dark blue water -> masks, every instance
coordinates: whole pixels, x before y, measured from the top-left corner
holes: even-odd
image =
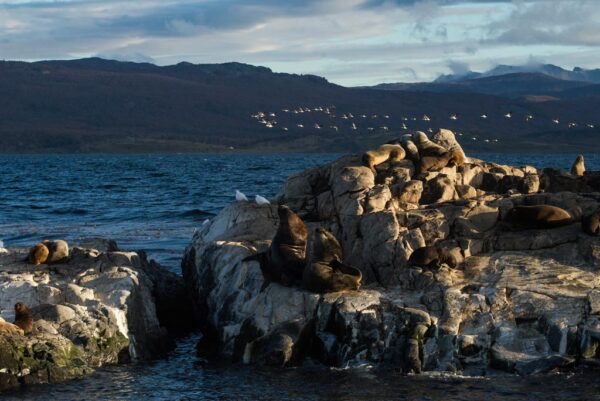
[[[169,268],[178,271],[183,250],[190,240],[193,230],[233,200],[236,188],[252,197],[256,194],[274,198],[289,175],[336,159],[339,155],[325,154],[229,155],[137,155],[133,156],[95,155],[54,155],[0,156],[0,237],[7,246],[28,246],[44,238],[64,238],[73,242],[83,238],[96,237],[115,238],[123,249],[142,249]],[[236,365],[220,366],[205,364],[195,356],[194,348],[197,338],[193,336],[182,341],[169,358],[151,363],[105,368],[86,378],[60,385],[40,386],[17,393],[0,396],[1,400],[224,400],[449,400],[600,400],[600,383],[596,379],[599,372],[585,370],[577,374],[563,374],[523,379],[516,377],[474,378],[438,377],[402,377],[391,372],[366,369],[346,371],[314,367],[274,371]],[[472,156],[505,164],[569,168],[576,155],[518,155],[482,154]],[[586,167],[591,170],[600,170],[600,155],[586,155]]]

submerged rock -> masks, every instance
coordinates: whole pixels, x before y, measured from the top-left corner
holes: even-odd
[[[32,333],[27,335],[0,332],[0,391],[28,384],[57,382],[81,376],[102,365],[149,359],[162,355],[168,349],[169,341],[166,330],[161,323],[157,315],[155,288],[151,275],[151,265],[155,271],[160,268],[147,261],[143,254],[133,252],[115,251],[100,252],[96,250],[74,247],[69,259],[56,264],[35,266],[24,263],[27,250],[11,249],[0,256],[0,313],[7,322],[14,321],[14,303],[21,302],[30,307],[34,322]]]

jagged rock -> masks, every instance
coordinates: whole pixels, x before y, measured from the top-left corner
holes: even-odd
[[[290,177],[279,200],[304,217],[310,225],[329,228],[344,247],[344,262],[362,270],[364,283],[362,290],[328,294],[314,294],[297,287],[283,287],[272,283],[261,293],[262,275],[257,263],[242,260],[257,250],[267,248],[278,224],[273,210],[239,202],[228,207],[194,236],[183,263],[184,275],[196,307],[196,320],[213,336],[220,355],[253,363],[287,366],[298,364],[307,356],[335,367],[366,363],[388,363],[403,372],[442,371],[484,375],[492,368],[526,375],[569,366],[579,358],[598,358],[600,351],[600,295],[600,238],[582,234],[578,217],[600,209],[600,193],[553,192],[560,188],[593,189],[596,184],[594,172],[574,180],[546,171],[541,176],[533,166],[513,167],[469,158],[468,163],[418,175],[413,168],[418,159],[415,151],[410,161],[378,165],[376,177],[355,155]],[[548,204],[566,209],[574,218],[573,224],[549,230],[515,230],[502,222],[509,210],[521,204]],[[457,261],[431,269],[409,264],[411,253],[424,246],[436,247]],[[417,137],[421,150],[446,151],[454,145],[452,135],[442,132],[429,143],[421,133]],[[53,297],[51,289],[44,296]],[[547,191],[539,194],[540,185]]]

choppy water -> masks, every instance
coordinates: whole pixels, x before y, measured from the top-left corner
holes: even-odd
[[[340,155],[314,154],[228,155],[31,155],[0,156],[0,237],[7,246],[29,245],[45,238],[64,238],[71,241],[92,237],[114,237],[123,249],[142,249],[169,268],[178,271],[182,253],[196,227],[233,200],[236,188],[252,197],[256,194],[272,198],[280,191],[286,178],[293,173],[336,159]],[[84,379],[60,385],[40,386],[22,392],[0,396],[1,400],[224,400],[470,400],[600,400],[600,383],[596,379],[598,371],[528,378],[506,377],[472,379],[420,377],[403,377],[390,372],[377,372],[366,369],[350,371],[331,370],[317,367],[273,371],[240,366],[222,366],[206,365],[193,354],[196,337],[183,340],[168,359],[146,364],[107,367]],[[569,168],[576,155],[516,155],[486,154],[472,156],[505,164]],[[587,169],[600,170],[600,154],[586,155]]]

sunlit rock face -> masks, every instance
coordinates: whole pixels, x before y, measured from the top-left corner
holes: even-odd
[[[361,156],[347,156],[327,165],[296,174],[288,179],[277,201],[292,208],[310,228],[322,227],[331,231],[343,246],[344,262],[363,271],[364,283],[360,290],[316,295],[297,286],[285,287],[274,282],[265,287],[258,262],[244,259],[268,248],[278,226],[276,206],[238,202],[226,208],[195,235],[184,257],[183,273],[196,305],[196,319],[203,324],[207,342],[221,355],[251,363],[285,366],[302,363],[307,357],[329,365],[386,364],[404,372],[443,371],[477,375],[493,370],[531,374],[571,365],[581,358],[597,358],[600,330],[600,240],[582,233],[580,219],[600,208],[600,178],[591,173],[579,178],[553,170],[539,171],[530,166],[513,167],[465,157],[464,163],[419,173],[419,158],[379,164],[374,172],[362,165]],[[568,212],[573,221],[556,228],[518,228],[504,221],[510,209],[519,205],[554,205]],[[420,266],[408,262],[414,251],[425,246],[435,246],[460,263],[454,269],[444,262],[434,267]],[[448,150],[462,150],[451,132],[443,129],[430,140]],[[416,149],[422,156],[426,149]]]
[[[3,321],[14,322],[14,305],[18,302],[26,304],[31,310],[33,317],[33,331],[29,334],[0,332],[0,391],[26,384],[57,382],[81,376],[102,365],[148,359],[162,355],[167,349],[169,343],[166,330],[160,324],[156,309],[156,289],[152,279],[160,275],[159,266],[146,260],[145,255],[134,252],[117,251],[113,240],[95,244],[105,251],[75,246],[68,260],[57,264],[33,266],[24,262],[28,250],[20,249],[9,249],[0,256],[0,313]]]

